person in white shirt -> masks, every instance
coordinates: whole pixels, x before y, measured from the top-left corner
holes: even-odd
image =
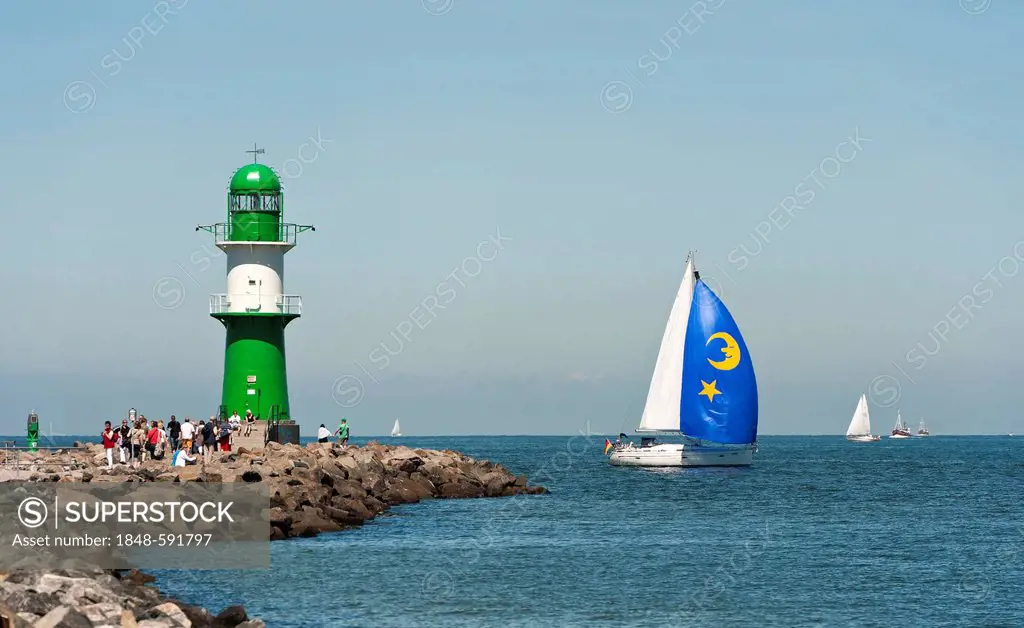
[[[240,429],[241,425],[241,418],[236,410],[229,419],[229,424],[233,432]]]
[[[330,429],[326,428],[324,424],[321,424],[318,431],[318,443],[328,443],[331,435]]]
[[[177,467],[184,467],[188,464],[196,464],[196,457],[190,456],[185,449],[181,449],[174,453],[172,460],[172,466]]]
[[[195,434],[195,425],[191,423],[190,419],[187,416],[181,427],[182,450],[191,451],[192,447],[192,441]]]

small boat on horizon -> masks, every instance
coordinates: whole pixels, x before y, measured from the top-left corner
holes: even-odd
[[[930,432],[927,428],[923,419],[921,419],[919,423],[919,427],[917,433],[917,437],[931,436]]]
[[[880,436],[871,434],[870,418],[866,395],[862,394],[859,400],[847,431],[846,436],[847,440],[853,442],[873,442],[880,441]]]
[[[638,446],[630,442],[606,443],[605,452],[611,451],[609,463],[618,466],[664,467],[750,466],[756,447],[758,409],[756,379],[746,345],[732,316],[724,304],[704,282],[695,269],[693,251],[687,257],[684,276],[676,295],[665,330],[654,369],[644,410],[636,433],[646,433]],[[684,443],[659,443],[653,434],[669,434],[682,439]]]
[[[893,439],[903,439],[913,437],[909,429],[903,421],[898,409],[896,423],[889,437]]]
[[[391,437],[400,437],[401,433],[399,420],[396,417],[396,419],[390,434]]]

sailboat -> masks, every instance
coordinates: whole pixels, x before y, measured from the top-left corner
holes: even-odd
[[[919,427],[917,432],[917,436],[922,437],[926,436],[930,436],[930,431],[926,428],[925,423],[922,418],[919,423]]]
[[[744,341],[734,320],[725,305],[699,277],[692,252],[687,257],[684,276],[677,292],[663,336],[643,413],[636,432],[644,434],[639,445],[630,442],[613,445],[608,462],[618,466],[665,467],[750,466],[756,449],[758,399],[754,370]],[[669,434],[683,439],[684,443],[659,443],[653,434]]]
[[[862,394],[857,405],[850,424],[846,433],[847,440],[855,442],[875,442],[880,440],[880,436],[871,434],[870,419],[866,395]]]
[[[899,410],[897,412],[897,420],[889,438],[898,439],[910,438],[912,435],[909,429],[902,420]]]
[[[399,420],[396,418],[395,422],[390,435],[393,437],[399,437],[401,436]]]

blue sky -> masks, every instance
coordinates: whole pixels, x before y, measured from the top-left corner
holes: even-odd
[[[402,2],[168,2],[17,5],[0,10],[0,44],[5,90],[0,166],[7,173],[5,262],[0,271],[8,302],[0,329],[0,432],[19,433],[30,408],[60,432],[83,433],[134,405],[150,416],[209,415],[219,402],[224,330],[207,315],[207,294],[224,291],[224,258],[194,226],[223,220],[226,181],[255,141],[267,150],[265,161],[285,173],[287,219],[317,225],[286,258],[286,292],[303,295],[305,315],[287,330],[292,410],[308,428],[347,415],[358,433],[383,433],[399,415],[406,433],[566,433],[631,429],[639,419],[660,338],[688,248],[698,249],[698,265],[735,315],[754,359],[761,390],[761,433],[843,433],[861,392],[872,391],[875,432],[889,429],[898,406],[911,424],[924,416],[937,433],[1021,433],[1018,313],[1024,305],[1024,274],[1005,261],[987,300],[964,317],[949,313],[1022,239],[1019,196],[1024,124],[1020,116],[1024,5],[997,0],[825,3],[797,0],[762,3],[714,0],[712,16],[688,2]],[[458,295],[370,381],[370,356],[429,294],[445,281]],[[505,246],[462,286],[445,277],[499,230]],[[363,379],[360,404],[341,409],[352,397],[334,383],[347,374]],[[779,207],[809,187],[815,197],[796,212]],[[906,356],[919,342],[933,353],[923,364]]]

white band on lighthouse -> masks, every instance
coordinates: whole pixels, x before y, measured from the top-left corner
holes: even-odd
[[[227,247],[227,295],[229,312],[279,312],[278,307],[283,301],[283,276],[284,252],[281,247],[265,246],[236,246]]]

